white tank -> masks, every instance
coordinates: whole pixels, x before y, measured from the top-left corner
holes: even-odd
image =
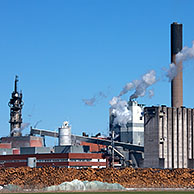
[[[59,146],[66,146],[71,145],[71,126],[68,125],[70,124],[66,121],[64,122],[63,123],[63,124],[61,128],[59,128]]]

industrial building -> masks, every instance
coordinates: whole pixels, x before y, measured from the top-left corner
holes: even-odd
[[[11,99],[9,103],[10,111],[10,135],[7,137],[1,137],[0,142],[0,167],[16,167],[23,166],[38,167],[47,166],[68,167],[80,168],[84,167],[99,168],[103,168],[107,167],[107,160],[105,156],[102,152],[94,153],[90,152],[90,144],[84,145],[80,145],[74,141],[71,137],[71,126],[69,126],[68,122],[64,122],[62,126],[58,130],[59,133],[45,130],[43,131],[36,129],[37,130],[31,128],[31,132],[30,135],[24,136],[22,134],[22,106],[23,108],[22,93],[18,93],[18,78],[16,75],[14,86],[14,90],[12,94]],[[50,136],[58,138],[58,146],[52,147],[46,147],[45,142],[45,136]],[[39,136],[35,136],[37,131]]]
[[[178,108],[174,107],[168,107],[163,106],[159,107],[153,107],[145,108],[145,136],[144,159],[144,167],[161,168],[194,168],[194,132],[194,128],[193,130],[194,122],[194,109],[191,109],[183,107]]]
[[[30,134],[26,136],[22,136],[22,110],[23,104],[22,97],[22,93],[19,93],[17,87],[18,77],[16,76],[13,92],[9,103],[10,111],[10,136],[0,138],[0,166],[5,167],[13,167],[22,166],[39,167],[47,165],[62,167],[72,167],[77,168],[90,167],[94,168],[117,167],[126,167],[124,166],[137,167],[166,168],[194,168],[194,109],[183,107],[183,100],[182,65],[182,62],[176,62],[176,54],[182,50],[182,24],[174,23],[171,26],[171,62],[175,64],[177,69],[177,74],[171,82],[171,107],[159,106],[146,107],[142,104],[138,104],[137,101],[131,100],[126,105],[128,111],[130,111],[131,117],[125,125],[114,124],[115,116],[110,112],[110,136],[105,138],[97,137],[93,137],[73,135],[69,123],[65,121],[61,127],[59,127],[58,132],[42,129],[30,128]],[[58,139],[58,145],[53,147],[46,147],[45,140],[46,135]]]
[[[46,153],[48,154],[28,154],[12,155],[8,155],[0,156],[0,167],[22,167],[26,166],[33,167],[54,166],[58,167],[77,168],[89,168],[87,167],[94,168],[106,168],[107,166],[107,160],[99,153],[59,153],[54,153],[50,154]]]
[[[120,149],[129,154],[129,150],[134,150],[134,152],[138,151],[142,153],[144,147],[140,146],[135,146],[129,143],[121,142],[115,142],[113,145],[113,141],[106,138],[79,136],[71,135],[71,127],[67,121],[63,122],[62,126],[58,128],[58,132],[53,131],[44,129],[30,128],[30,134],[25,136],[22,135],[22,110],[23,106],[22,93],[18,93],[18,77],[16,76],[14,84],[14,91],[12,92],[11,99],[9,103],[10,111],[10,135],[7,137],[1,137],[0,140],[0,159],[0,165],[3,167],[15,167],[22,166],[39,167],[47,165],[62,167],[87,168],[85,167],[99,168],[103,168],[108,167],[113,164],[119,167],[123,164],[120,160],[122,157],[122,161],[128,157],[124,156],[121,152],[114,147],[115,145]],[[58,139],[58,145],[53,147],[46,147],[45,140],[46,135]],[[112,161],[111,150],[115,151],[114,161]],[[132,161],[135,161],[136,167],[138,162],[136,160],[134,156]],[[132,156],[135,153],[131,153]]]
[[[114,144],[113,142],[114,148],[111,153],[112,157],[111,161],[115,160],[115,156],[118,156],[121,166],[126,167],[126,166],[137,167],[143,167],[143,157],[144,135],[144,118],[143,114],[144,110],[144,105],[142,104],[138,104],[137,101],[131,100],[129,100],[127,106],[128,111],[129,110],[131,119],[124,125],[114,124],[115,115],[114,115],[110,109],[109,113],[110,111],[110,117],[109,115],[110,121],[109,120],[110,126],[110,132],[112,135],[112,139],[114,139]],[[118,145],[117,142],[124,143],[122,144],[127,144],[127,143],[134,147],[131,148],[127,148],[124,146]]]
[[[138,104],[137,101],[131,100],[129,100],[127,109],[131,112],[131,119],[126,125],[122,125],[116,124],[118,125],[113,125],[115,117],[110,113],[110,131],[114,131],[115,132],[115,136],[118,136],[117,140],[121,142],[131,143],[131,144],[135,145],[139,145],[143,146],[144,144],[144,118],[143,114],[144,110],[144,105],[142,104]]]
[[[174,23],[171,26],[171,62],[175,64],[178,70],[177,74],[174,78],[171,83],[171,107],[162,106],[152,107],[146,107],[144,113],[144,142],[145,140],[144,149],[144,167],[161,168],[194,168],[194,127],[194,109],[188,108],[183,107],[183,93],[182,70],[182,62],[176,63],[176,54],[182,50],[182,24]]]

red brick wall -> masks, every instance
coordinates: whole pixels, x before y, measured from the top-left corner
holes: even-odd
[[[0,143],[0,148],[7,148],[11,149],[11,143]]]
[[[100,152],[101,150],[102,149],[107,147],[105,145],[101,145],[92,143],[85,142],[81,142],[81,146],[82,145],[90,146],[90,152]]]
[[[42,146],[42,141],[40,140],[30,140],[30,147],[42,147],[43,145]]]
[[[104,158],[102,154],[98,153],[75,153],[55,154],[51,153],[53,154],[40,154],[20,155],[0,155],[0,160],[2,164],[0,164],[0,166],[7,167],[14,167],[27,166],[27,159],[30,157],[36,157],[37,160],[42,159],[44,160],[49,159],[102,159]],[[42,166],[71,166],[69,167],[74,166],[106,166],[106,162],[97,162],[87,161],[83,161],[59,162],[51,162],[47,161],[49,162],[37,162],[37,167]]]

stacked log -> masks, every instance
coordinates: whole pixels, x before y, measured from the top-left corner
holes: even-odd
[[[150,188],[148,187],[167,188],[186,188],[184,187],[193,188],[194,186],[194,169],[164,169],[140,168],[136,169],[132,168],[116,169],[111,168],[101,169],[94,169],[90,168],[84,169],[66,168],[46,167],[38,168],[21,167],[17,168],[0,168],[0,185],[14,184],[22,187],[23,188],[42,188],[48,186],[61,184],[63,182],[68,182],[77,179],[83,181],[98,181],[112,183],[118,183],[126,187],[140,188],[143,187]]]

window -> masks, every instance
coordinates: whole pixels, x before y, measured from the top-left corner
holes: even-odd
[[[38,159],[37,162],[66,162],[69,160],[65,159],[61,158],[62,159]]]
[[[86,162],[91,161],[91,159],[70,159],[71,162]]]
[[[5,160],[0,162],[7,163],[12,163],[23,162],[27,162],[27,160]]]

